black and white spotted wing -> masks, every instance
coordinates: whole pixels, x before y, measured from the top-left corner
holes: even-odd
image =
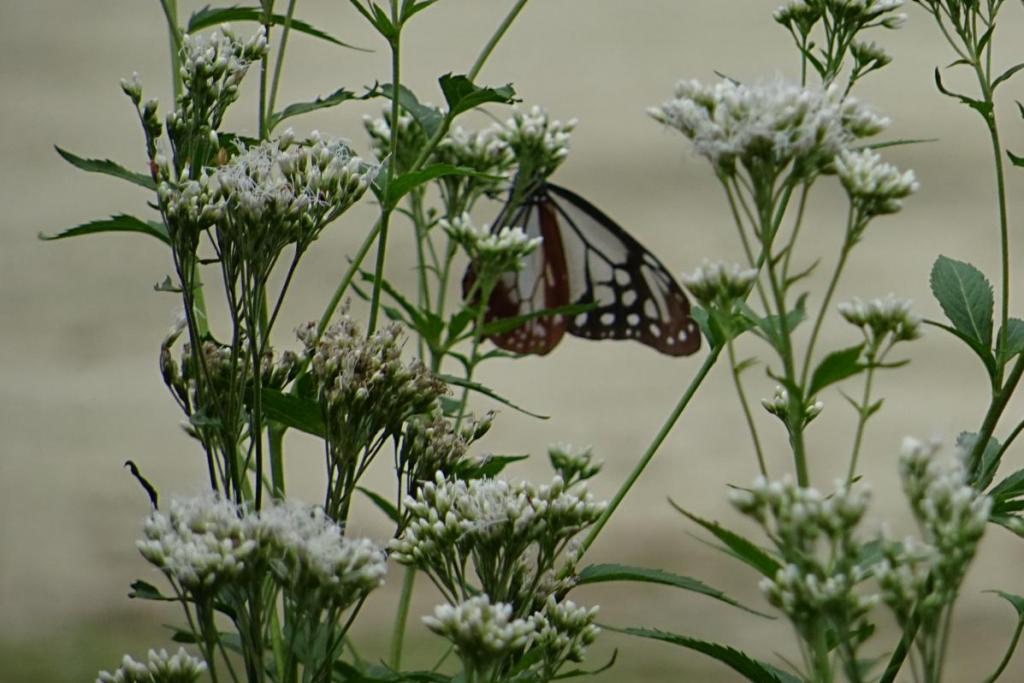
[[[700,331],[689,313],[690,306],[685,294],[659,260],[616,223],[584,198],[560,186],[544,183],[511,216],[504,210],[497,226],[522,226],[530,236],[542,236],[542,246],[527,258],[522,270],[504,275],[489,300],[488,320],[502,319],[572,304],[596,304],[595,308],[569,318],[558,315],[535,318],[510,331],[490,337],[498,347],[520,353],[546,354],[556,346],[565,332],[589,339],[633,339],[671,356],[692,355],[700,346]]]

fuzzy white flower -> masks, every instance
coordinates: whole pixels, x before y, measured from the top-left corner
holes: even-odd
[[[546,111],[538,106],[533,106],[527,111],[516,110],[497,134],[513,152],[520,168],[528,168],[531,174],[545,177],[551,174],[569,153],[569,142],[571,133],[577,124],[577,119],[571,119],[564,123],[558,120],[551,120]]]
[[[902,207],[902,200],[917,191],[919,185],[912,170],[902,172],[894,166],[882,161],[880,155],[869,149],[859,151],[841,150],[835,160],[835,167],[841,182],[854,204],[869,215],[880,215],[898,212]]]
[[[717,304],[725,307],[732,302],[744,298],[758,275],[758,270],[753,268],[744,268],[738,264],[718,261],[714,262],[704,259],[703,263],[691,274],[682,274],[680,279],[686,288],[704,305]]]
[[[172,656],[165,650],[149,650],[147,663],[138,662],[128,655],[124,656],[120,667],[112,673],[104,671],[99,674],[96,683],[194,683],[207,668],[206,662],[189,655],[182,647]]]
[[[682,81],[677,84],[674,98],[648,111],[653,118],[681,132],[691,140],[697,153],[708,158],[720,173],[732,174],[738,162],[753,170],[767,163],[778,169],[794,162],[802,172],[814,173],[854,140],[876,134],[888,124],[888,119],[877,115],[834,86],[823,91],[803,87],[777,79],[758,84],[748,85],[725,80],[713,85],[705,85],[696,80]]]
[[[235,504],[217,495],[206,495],[188,499],[173,499],[168,514],[154,510],[146,520],[143,532],[144,538],[135,543],[143,557],[163,571],[168,577],[190,592],[211,589],[221,582],[239,576],[254,557],[258,546],[240,512]]]
[[[487,225],[475,226],[469,214],[464,213],[450,220],[442,219],[439,223],[452,239],[462,247],[473,263],[478,273],[494,275],[511,270],[518,270],[522,264],[522,259],[537,249],[543,241],[541,237],[529,237],[522,228],[513,226],[503,227],[495,232]]]
[[[485,661],[489,659],[502,656],[523,648],[537,630],[533,620],[512,618],[512,606],[505,603],[492,603],[486,594],[467,599],[459,605],[440,605],[434,608],[434,615],[423,617],[423,623],[431,630],[452,642],[462,656],[472,659]]]
[[[844,319],[861,329],[871,344],[882,344],[889,334],[893,342],[908,341],[921,337],[921,318],[911,312],[912,302],[906,299],[897,298],[891,293],[883,298],[863,301],[858,298],[838,304],[838,310]]]

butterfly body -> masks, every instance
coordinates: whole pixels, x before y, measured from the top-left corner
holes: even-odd
[[[518,207],[506,206],[494,226],[496,230],[506,226],[520,226],[530,235],[544,238],[539,248],[527,257],[521,270],[504,274],[497,283],[488,303],[487,321],[498,320],[571,305],[591,305],[586,311],[570,315],[552,315],[533,318],[514,329],[490,337],[498,347],[521,354],[548,354],[566,333],[589,339],[633,339],[673,357],[693,354],[700,346],[700,330],[689,314],[690,306],[685,294],[659,260],[621,227],[584,198],[560,186],[545,182],[539,185]],[[472,283],[472,267],[463,284]]]

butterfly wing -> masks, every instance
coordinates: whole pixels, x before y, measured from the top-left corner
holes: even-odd
[[[634,339],[670,356],[692,355],[700,347],[700,332],[689,313],[690,307],[685,294],[659,260],[599,209],[578,195],[558,185],[542,183],[518,209],[510,213],[506,205],[494,227],[521,226],[530,237],[542,236],[542,245],[525,259],[520,270],[502,275],[490,299],[486,318],[488,322],[516,317],[571,304],[595,304],[593,309],[569,318],[559,315],[537,317],[489,338],[499,347],[519,354],[548,354],[566,333],[590,339]],[[464,293],[471,288],[473,274],[470,268],[463,282]]]
[[[568,320],[567,332],[588,339],[633,339],[671,356],[690,355],[700,348],[700,331],[690,314],[690,304],[685,294],[665,267],[656,257],[610,218],[582,197],[560,186],[546,184],[547,206],[556,213],[568,266],[570,302],[576,304],[594,303],[597,307]]]
[[[531,237],[542,237],[541,245],[524,259],[520,270],[503,274],[496,284],[489,301],[485,321],[489,322],[529,315],[536,312],[566,306],[569,302],[569,275],[557,212],[541,193],[533,193],[516,212],[509,214],[507,205],[495,223],[495,230],[505,226],[520,226]],[[567,321],[563,315],[534,317],[511,329],[494,334],[489,337],[497,347],[516,353],[546,355],[557,345],[566,331]],[[471,265],[463,281],[464,296],[471,288],[475,276]]]

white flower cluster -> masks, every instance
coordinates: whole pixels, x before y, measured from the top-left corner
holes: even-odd
[[[435,607],[433,616],[425,616],[422,621],[431,630],[452,642],[462,657],[483,662],[493,660],[523,649],[535,632],[535,625],[532,619],[513,618],[513,605],[499,602],[492,604],[488,596],[483,594],[468,599],[458,605],[440,605]]]
[[[841,182],[853,204],[867,216],[872,216],[896,213],[902,208],[902,200],[917,191],[919,187],[912,169],[901,173],[894,165],[883,162],[878,154],[868,148],[858,151],[842,150],[835,159],[835,167]]]
[[[801,173],[814,174],[854,140],[875,135],[888,125],[889,120],[874,113],[834,86],[823,91],[806,88],[777,79],[760,84],[747,85],[725,80],[713,85],[706,85],[694,80],[682,81],[677,84],[674,98],[648,111],[653,118],[681,132],[692,141],[695,151],[710,160],[717,172],[732,176],[738,163],[756,172],[767,164],[776,171],[792,163]]]
[[[591,478],[600,472],[604,462],[593,459],[592,446],[578,447],[565,443],[556,443],[548,446],[548,452],[549,460],[554,470],[567,482],[571,483]]]
[[[731,501],[738,510],[758,521],[788,561],[773,577],[761,580],[760,588],[772,605],[782,610],[796,625],[807,624],[814,618],[826,614],[841,615],[848,625],[861,618],[876,601],[876,597],[859,595],[855,587],[871,573],[859,564],[860,545],[853,535],[864,516],[870,497],[869,491],[861,488],[853,490],[840,480],[831,496],[824,496],[815,489],[800,487],[789,478],[771,482],[760,476],[750,489],[733,491]]]
[[[397,151],[396,170],[403,173],[409,169],[427,143],[428,137],[422,126],[411,114],[400,108],[397,127]],[[378,160],[382,162],[390,157],[392,129],[392,113],[390,104],[385,104],[380,117],[363,116],[363,125],[370,139],[371,149]]]
[[[939,445],[908,437],[904,440],[900,461],[900,470],[904,490],[923,535],[921,542],[909,538],[901,543],[882,543],[884,559],[875,566],[874,573],[882,589],[882,598],[897,614],[905,617],[915,609],[925,618],[936,618],[942,608],[955,598],[985,530],[991,509],[991,499],[968,484],[963,464],[958,457],[944,462],[937,457]]]
[[[513,166],[515,157],[507,142],[502,136],[501,126],[494,126],[478,131],[469,131],[457,125],[439,142],[434,155],[438,162],[472,169],[479,173],[500,176],[507,176]]]
[[[550,541],[570,538],[597,519],[605,508],[605,504],[595,502],[592,495],[582,486],[567,490],[561,478],[556,477],[550,485],[538,486],[525,482],[514,484],[499,479],[446,480],[439,475],[435,481],[422,486],[415,497],[406,497],[405,505],[411,519],[400,537],[390,543],[393,559],[403,564],[416,565],[429,569],[445,566],[445,558],[454,555],[468,555],[473,549],[496,545],[508,548],[521,548],[535,542],[551,545]]]
[[[788,392],[784,387],[777,385],[774,394],[771,398],[766,398],[761,400],[761,404],[767,412],[777,417],[785,423],[788,421],[790,406],[790,398]],[[814,400],[804,407],[804,425],[806,425],[820,414],[824,406],[823,402],[819,400]]]
[[[255,531],[261,543],[266,545],[270,555],[280,558],[281,564],[271,565],[278,579],[289,586],[291,594],[312,597],[310,603],[326,608],[344,609],[384,583],[387,567],[385,554],[380,547],[369,539],[351,539],[344,536],[341,527],[326,516],[321,508],[286,502],[269,507],[260,513]]]
[[[187,136],[198,133],[203,129],[217,131],[228,106],[238,98],[240,85],[252,63],[261,59],[268,51],[266,31],[262,26],[248,41],[238,38],[227,24],[205,35],[183,35],[180,73],[184,87],[176,109],[168,115],[166,124],[174,144],[187,143]]]
[[[280,140],[265,142],[250,148],[216,171],[215,178],[226,205],[227,220],[225,226],[236,240],[252,244],[258,248],[268,244],[282,244],[311,241],[323,226],[358,200],[367,189],[370,177],[375,170],[352,153],[349,147],[340,141],[325,139],[315,131],[301,144],[292,146],[293,135],[289,129]]]
[[[861,329],[870,345],[878,349],[888,341],[892,343],[915,340],[921,336],[921,318],[911,312],[911,304],[910,300],[897,298],[891,292],[886,297],[865,302],[857,298],[839,304],[838,309],[843,318],[853,325]]]
[[[317,339],[317,323],[311,322],[297,328],[297,336],[303,343],[319,386],[320,400],[325,403],[329,416],[328,428],[335,435],[355,439],[360,448],[381,430],[393,435],[400,433],[402,422],[412,415],[428,412],[438,397],[446,391],[446,385],[437,378],[419,361],[403,362],[401,354],[403,332],[398,324],[384,326],[368,338],[349,316],[343,315],[338,322],[331,325]]]
[[[254,569],[269,568],[289,595],[315,595],[319,604],[343,608],[382,584],[386,568],[386,558],[381,548],[367,539],[351,539],[344,536],[340,527],[326,516],[322,509],[290,503],[274,504],[256,513],[214,494],[171,501],[169,514],[153,511],[144,525],[144,538],[136,543],[143,556],[188,593],[210,595],[225,581],[244,579],[246,573],[260,583],[264,578]]]
[[[536,632],[535,641],[544,651],[549,662],[559,664],[564,661],[582,662],[587,647],[595,641],[601,629],[593,623],[599,610],[597,606],[589,608],[576,605],[573,601],[567,600],[558,603],[553,595],[549,595],[545,602],[543,610],[535,614]]]
[[[900,27],[907,19],[904,13],[891,14],[904,5],[904,0],[789,0],[786,4],[778,7],[773,16],[778,23],[788,26],[793,25],[802,26],[806,22],[815,22],[826,12],[849,23],[859,27],[867,27],[877,25],[892,29]]]
[[[189,499],[176,499],[171,501],[169,514],[154,510],[145,521],[143,536],[136,544],[143,557],[163,571],[171,580],[190,592],[212,591],[223,582],[231,580],[242,574],[256,557],[258,545],[234,503],[215,495],[207,495]]]
[[[149,650],[147,663],[138,662],[128,655],[123,656],[121,666],[112,673],[105,671],[99,673],[96,683],[194,683],[207,668],[206,663],[188,654],[182,647],[176,653],[170,656],[164,648],[159,651]]]
[[[442,219],[439,223],[453,241],[461,246],[471,261],[477,276],[494,277],[508,271],[519,270],[522,266],[522,260],[538,248],[542,242],[542,237],[529,237],[521,227],[503,227],[495,232],[486,224],[479,227],[474,226],[468,212],[449,220]]]
[[[538,106],[533,106],[527,111],[516,110],[498,134],[512,151],[520,169],[527,169],[531,176],[548,177],[564,160],[569,152],[569,141],[573,130],[578,123],[575,118],[563,123],[557,120],[551,120],[545,110]]]
[[[703,263],[691,274],[683,273],[680,278],[683,284],[701,304],[707,307],[716,306],[729,310],[733,303],[744,299],[758,276],[758,270],[753,268],[744,268],[738,264],[718,261],[714,262],[704,259]]]

